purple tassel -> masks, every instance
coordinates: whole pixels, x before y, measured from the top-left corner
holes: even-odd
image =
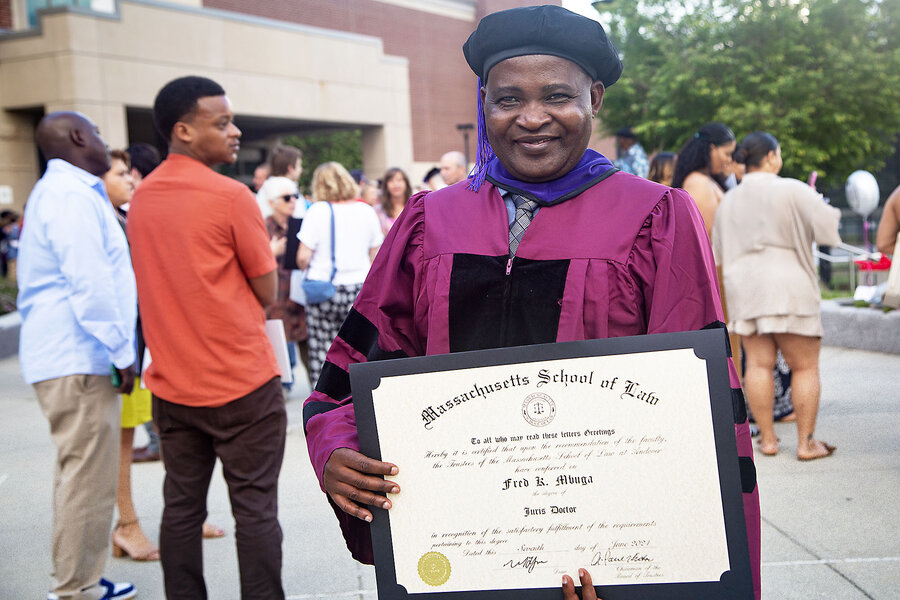
[[[476,153],[476,163],[472,173],[469,177],[467,188],[472,191],[477,192],[484,181],[487,171],[487,166],[490,160],[495,156],[492,148],[489,143],[486,131],[486,126],[484,118],[484,110],[480,92],[482,85],[481,77],[477,79],[477,130]]]

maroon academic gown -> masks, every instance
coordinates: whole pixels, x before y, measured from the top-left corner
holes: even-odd
[[[617,171],[572,199],[539,209],[510,262],[508,254],[508,213],[497,187],[486,181],[477,193],[466,189],[466,181],[412,198],[391,230],[377,256],[363,288],[330,351],[315,390],[304,405],[304,421],[310,459],[321,485],[325,464],[335,448],[359,449],[348,371],[352,362],[541,343],[696,330],[724,325],[713,258],[701,216],[689,194]],[[760,513],[750,434],[737,375],[729,358],[738,452],[740,459],[746,521],[756,596],[760,596]],[[344,513],[333,504],[351,554],[360,562],[373,562],[368,524]]]

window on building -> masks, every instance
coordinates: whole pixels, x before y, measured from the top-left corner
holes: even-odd
[[[115,0],[26,0],[25,4],[29,26],[34,28],[37,24],[37,11],[41,9],[51,8],[65,6],[73,6],[95,11],[109,14],[115,12]]]

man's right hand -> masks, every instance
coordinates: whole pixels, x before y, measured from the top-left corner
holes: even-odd
[[[115,368],[119,374],[121,382],[119,386],[115,388],[116,392],[129,394],[133,392],[135,376],[135,372],[136,362],[130,366],[123,369]]]
[[[362,520],[372,522],[373,515],[365,506],[367,505],[390,509],[392,504],[385,496],[376,494],[399,493],[400,489],[395,483],[380,478],[374,475],[396,475],[399,469],[396,465],[375,460],[348,448],[339,448],[332,453],[325,465],[323,479],[325,490],[337,505],[345,512]]]
[[[597,597],[595,588],[593,586],[592,580],[590,575],[586,569],[578,569],[579,577],[582,588],[583,597],[579,599],[578,595],[575,589],[575,585],[571,577],[567,575],[563,575],[563,580],[562,587],[564,600],[601,600]]]

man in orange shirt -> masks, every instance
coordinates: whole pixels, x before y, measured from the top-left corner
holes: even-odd
[[[202,77],[182,77],[165,85],[154,102],[154,121],[161,135],[169,141],[169,157],[145,179],[132,200],[128,228],[145,337],[152,359],[144,378],[153,395],[153,416],[159,430],[166,476],[164,486],[165,507],[160,530],[160,549],[167,599],[207,599],[203,575],[201,541],[208,487],[216,458],[221,460],[235,520],[242,598],[284,599],[281,582],[282,532],[277,519],[277,484],[285,446],[286,416],[277,361],[265,331],[264,307],[276,299],[276,266],[265,227],[252,193],[241,183],[216,173],[212,166],[236,161],[241,131],[233,124],[234,113],[222,87]]]

